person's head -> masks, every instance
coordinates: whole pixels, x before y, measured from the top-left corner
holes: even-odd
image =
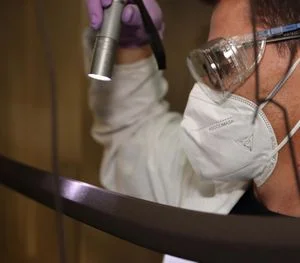
[[[182,131],[180,135],[181,144],[194,171],[202,180],[234,182],[247,181],[253,180],[259,197],[268,208],[286,214],[300,216],[300,187],[296,167],[300,162],[300,94],[299,90],[300,76],[300,2],[291,0],[207,0],[206,2],[218,2],[212,16],[208,42],[196,49],[191,51],[187,59],[187,65],[196,82],[190,94],[181,124]],[[286,144],[289,134],[293,137],[290,149]],[[291,156],[291,148],[296,148],[297,157]],[[263,103],[267,98],[269,103]]]
[[[197,82],[190,94],[182,123],[182,145],[195,172],[204,179],[227,181],[240,181],[253,179],[261,199],[271,210],[275,209],[287,214],[300,216],[300,188],[293,160],[300,164],[300,134],[299,130],[300,118],[300,43],[299,39],[300,11],[300,2],[292,0],[207,0],[208,3],[217,2],[212,17],[208,43],[193,51],[189,54],[187,62],[191,73]],[[281,149],[289,132],[296,133],[292,140],[296,153],[296,158],[291,158],[290,147],[286,146]],[[257,105],[264,106],[259,108],[255,125],[253,125],[253,118],[257,109]],[[272,101],[267,104],[262,104],[272,93]],[[255,66],[256,58],[258,62],[257,71]],[[255,47],[253,43],[257,43],[257,53]],[[287,120],[290,127],[285,126]],[[277,162],[277,152],[279,152],[279,157]]]
[[[211,22],[209,40],[215,39],[221,37],[229,37],[238,35],[242,35],[253,32],[253,23],[255,18],[257,31],[300,22],[300,1],[290,0],[221,0],[219,1],[211,1],[216,3]],[[275,44],[267,44],[265,52],[259,66],[259,76],[260,98],[265,98],[273,89],[277,83],[286,73],[291,63],[300,58],[300,39],[280,42]],[[275,98],[276,102],[280,103],[287,111],[292,128],[300,118],[300,66],[298,66],[295,72]],[[276,105],[269,104],[264,110],[273,127],[279,142],[287,135],[287,131],[285,127],[284,116],[281,110]],[[241,86],[235,91],[236,94],[247,98],[255,102],[256,80],[256,74],[252,74],[252,76]],[[284,150],[280,153],[278,164],[291,167],[291,162],[290,153],[287,145]],[[297,158],[298,166],[300,163],[300,131],[293,138],[294,145],[297,153]],[[285,179],[293,178],[285,174]],[[290,168],[289,172],[293,171]]]

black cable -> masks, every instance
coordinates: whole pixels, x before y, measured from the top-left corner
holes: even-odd
[[[254,45],[254,49],[255,67],[255,83],[256,87],[255,98],[258,103],[261,103],[260,92],[260,81],[259,64],[257,60],[257,59],[259,56],[257,38],[257,31],[256,29],[257,25],[256,12],[255,3],[252,2],[254,1],[250,1],[251,9],[251,20],[253,36]],[[255,120],[257,116],[256,114],[255,118]]]
[[[58,148],[59,150],[58,139],[58,114],[57,91],[57,83],[55,71],[55,67],[53,58],[52,49],[50,42],[50,38],[47,31],[44,20],[45,14],[44,9],[45,11],[44,0],[36,0],[36,18],[37,28],[41,38],[41,42],[44,49],[45,54],[45,58],[49,74],[51,105],[51,162],[53,178],[52,185],[53,183],[53,189],[55,189],[55,200],[56,216],[57,238],[57,242],[59,251],[59,255],[60,263],[66,263],[65,242],[65,235],[62,210],[63,211],[61,196],[60,192],[59,165]]]
[[[280,104],[272,99],[267,100],[266,98],[262,99],[260,96],[260,80],[259,65],[257,59],[255,61],[255,74],[256,88],[255,95],[258,107],[254,116],[253,123],[257,119],[260,106],[266,102],[268,102],[274,105],[281,110],[284,115],[284,119],[286,131],[287,135],[288,135],[289,143],[288,143],[290,151],[294,173],[296,181],[298,188],[298,193],[300,197],[300,175],[297,166],[295,148],[292,139],[290,135],[291,127],[288,116],[287,110]],[[252,28],[254,40],[254,57],[258,59],[258,52],[257,34],[256,26],[257,28],[256,7],[254,1],[250,1],[251,14],[251,18]],[[296,53],[294,52],[291,56],[288,67],[286,73],[289,69],[291,67]]]
[[[150,40],[150,44],[157,62],[159,71],[160,70],[165,70],[167,66],[165,50],[162,41],[156,28],[153,22],[151,17],[148,12],[144,4],[143,0],[134,0],[135,3],[139,9],[141,14],[145,29],[148,35]]]

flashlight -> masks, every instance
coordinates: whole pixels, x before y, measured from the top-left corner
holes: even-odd
[[[126,3],[126,0],[113,0],[111,6],[107,9],[105,9],[104,14],[103,23],[100,30],[97,33],[93,53],[93,55],[90,73],[87,75],[91,78],[104,81],[111,81],[113,69],[115,61],[116,52],[119,44],[120,33],[121,29],[121,19],[122,13]]]

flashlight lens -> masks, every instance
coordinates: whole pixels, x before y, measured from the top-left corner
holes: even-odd
[[[90,78],[102,81],[107,81],[105,82],[111,81],[111,78],[104,76],[93,74],[88,74],[88,75]]]

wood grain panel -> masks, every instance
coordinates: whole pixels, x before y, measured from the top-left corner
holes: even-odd
[[[50,170],[50,92],[49,81],[42,48],[36,25],[36,16],[34,6],[34,1],[6,1],[4,10],[1,7],[1,17],[5,20],[3,24],[6,28],[2,32],[6,42],[6,49],[1,49],[5,58],[5,75],[1,77],[0,103],[5,110],[1,111],[0,120],[1,126],[0,151],[10,157],[42,169]],[[7,189],[0,192],[4,198],[2,208],[4,216],[3,231],[5,252],[1,253],[5,258],[5,262],[58,262],[55,220],[55,213],[50,210]],[[82,86],[77,85],[76,91],[70,97],[71,84],[59,78],[59,100],[61,105],[63,98],[68,104],[68,112],[61,106],[59,112],[60,122],[64,122],[60,129],[60,157],[62,173],[68,176],[78,176],[80,153],[79,149],[81,133],[79,127],[81,112],[78,106],[83,99],[79,94]],[[53,1],[48,4],[45,17],[49,31],[56,32],[57,36],[52,36],[57,70],[62,72],[66,64],[57,64],[57,58],[62,54],[57,54],[55,48],[60,41],[66,41],[70,35],[55,29],[54,21],[65,19],[62,15],[55,17],[51,12],[59,1]],[[68,243],[67,248],[69,261],[74,263],[78,259],[77,251],[79,224],[69,219],[65,219],[65,223]],[[71,13],[73,17],[80,15],[80,6],[75,4],[68,9],[67,15]],[[73,56],[73,61],[68,62],[76,65],[80,64],[80,57]],[[79,78],[81,70],[78,66],[75,73],[78,83],[81,83]],[[64,118],[66,114],[70,115],[70,108],[72,108],[74,118]],[[80,45],[78,40],[73,49],[78,53]],[[66,127],[72,130],[66,133]]]
[[[1,4],[0,13],[1,21],[0,25],[1,33],[0,49],[2,61],[0,65],[0,153],[42,169],[51,170],[50,156],[50,85],[44,55],[36,25],[36,16],[34,6],[35,1],[22,0],[14,1],[4,0]],[[59,152],[61,173],[66,176],[85,181],[92,184],[99,185],[98,173],[103,149],[90,138],[91,116],[87,104],[88,79],[84,76],[81,43],[81,32],[88,23],[84,4],[84,0],[44,1],[46,8],[44,17],[53,48],[58,87],[59,115],[59,138],[60,148]],[[1,254],[0,261],[6,263],[19,263],[58,262],[55,220],[54,212],[5,188],[1,187],[1,228]],[[183,1],[179,0],[160,0],[167,24],[165,42],[168,58],[168,69],[166,73],[170,86],[168,97],[173,110],[183,111],[189,91],[193,84],[185,64],[185,58],[189,51],[205,39],[207,33],[210,11],[196,0]],[[161,261],[161,255],[138,247],[75,222],[65,217],[68,262],[77,263],[101,263],[137,262],[153,263]]]

